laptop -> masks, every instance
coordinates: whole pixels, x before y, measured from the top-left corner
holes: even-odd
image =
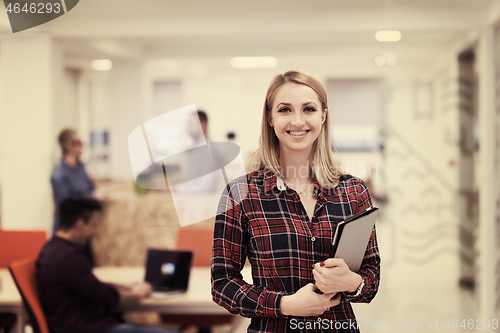
[[[147,256],[145,281],[151,283],[153,291],[150,296],[153,297],[165,297],[172,294],[179,293],[187,291],[192,261],[193,253],[189,251],[178,251],[155,249],[149,249]]]

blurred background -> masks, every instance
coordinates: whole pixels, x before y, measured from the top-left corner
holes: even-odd
[[[0,228],[51,230],[54,209],[49,173],[61,157],[56,137],[64,127],[76,128],[84,144],[82,159],[98,188],[106,192],[106,215],[94,242],[99,265],[141,265],[147,246],[173,247],[179,222],[171,200],[164,192],[137,193],[130,165],[127,138],[133,129],[155,116],[191,104],[207,112],[210,140],[236,142],[247,159],[258,147],[262,110],[267,86],[275,75],[290,70],[304,71],[318,78],[327,89],[336,155],[345,171],[365,180],[382,214],[377,224],[382,263],[381,290],[371,305],[354,305],[357,317],[373,322],[422,322],[424,330],[437,319],[441,330],[447,320],[482,320],[500,318],[500,98],[500,0],[286,0],[262,1],[84,0],[64,16],[35,28],[12,34],[6,12],[0,12]]]

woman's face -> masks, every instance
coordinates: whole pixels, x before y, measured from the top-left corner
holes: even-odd
[[[67,153],[78,158],[81,156],[82,152],[82,147],[83,145],[81,139],[77,136],[73,136],[70,141],[66,144]]]
[[[278,89],[273,102],[270,118],[268,120],[270,125],[274,127],[274,131],[280,142],[280,152],[285,154],[289,152],[302,152],[310,153],[314,142],[318,137],[322,129],[322,125],[326,118],[326,110],[322,110],[322,105],[316,92],[306,85],[293,83],[286,83]]]

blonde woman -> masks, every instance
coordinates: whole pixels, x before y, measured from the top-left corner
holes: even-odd
[[[333,158],[330,143],[327,97],[324,88],[314,77],[298,72],[290,71],[274,78],[267,92],[262,121],[260,148],[254,155],[255,171],[229,183],[221,198],[215,226],[212,259],[212,295],[215,302],[233,313],[253,318],[247,332],[359,332],[350,302],[370,302],[377,292],[379,284],[380,259],[374,228],[359,273],[351,272],[342,259],[329,258],[331,243],[338,223],[350,216],[371,206],[370,194],[362,180],[343,173]],[[243,280],[240,272],[247,258],[252,267],[253,284]]]

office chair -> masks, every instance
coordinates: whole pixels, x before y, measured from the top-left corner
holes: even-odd
[[[213,236],[214,231],[213,227],[189,227],[191,228],[180,227],[177,233],[177,250],[188,250],[193,252],[193,266],[200,267],[211,267],[211,259]],[[210,332],[210,326],[231,324],[237,316],[228,313],[227,315],[197,315],[194,319],[192,315],[174,314],[161,314],[162,322],[169,323],[178,324],[182,326],[189,326],[193,325],[199,327],[199,333],[203,333]]]
[[[7,268],[12,261],[27,258],[36,258],[46,241],[46,231],[22,231],[0,230],[0,268]]]
[[[7,268],[12,261],[30,257],[35,259],[46,240],[46,231],[21,231],[1,230],[0,228],[0,268]],[[17,315],[8,313],[0,313],[0,333],[3,329],[6,333],[16,320]]]
[[[182,227],[178,229],[176,248],[178,250],[185,250],[193,252],[193,266],[198,267],[211,267],[211,258],[213,237],[214,231],[213,227],[196,227],[188,228]]]
[[[33,329],[33,333],[50,333],[47,323],[40,304],[38,293],[38,288],[36,280],[36,272],[35,259],[28,258],[26,259],[18,260],[11,263],[9,267],[10,272],[23,300],[23,303],[29,316],[31,325]]]

